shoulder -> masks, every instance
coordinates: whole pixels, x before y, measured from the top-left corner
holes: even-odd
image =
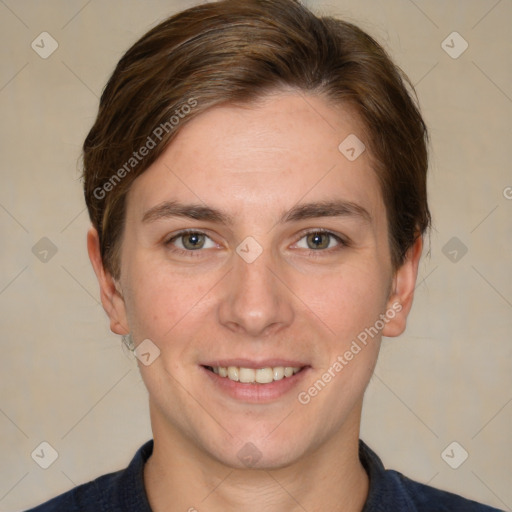
[[[394,479],[412,505],[411,511],[420,512],[499,512],[499,509],[468,499],[456,494],[426,485],[412,480],[398,472],[391,470],[386,470],[388,477]]]
[[[144,464],[152,454],[153,446],[152,439],[142,446],[135,455],[127,468],[119,471],[101,476],[90,482],[81,485],[36,507],[25,512],[151,512],[144,487],[143,474]]]
[[[359,455],[361,462],[368,474],[370,482],[369,494],[363,512],[500,512],[498,509],[470,500],[456,494],[429,486],[412,480],[397,471],[386,469],[379,457],[360,439],[359,448]]]
[[[114,486],[121,475],[122,471],[104,475],[90,482],[83,484],[40,505],[25,512],[93,512],[102,512],[105,510],[103,498],[107,491]]]

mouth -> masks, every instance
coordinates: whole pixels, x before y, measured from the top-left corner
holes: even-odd
[[[305,367],[295,366],[270,366],[259,368],[251,368],[240,366],[203,366],[209,371],[214,373],[220,377],[244,384],[268,384],[279,381],[283,379],[289,378],[305,369]]]
[[[236,400],[241,403],[254,404],[268,404],[288,396],[294,390],[301,386],[312,367],[296,360],[278,359],[269,359],[256,361],[245,359],[231,359],[206,362],[200,365],[213,390]]]

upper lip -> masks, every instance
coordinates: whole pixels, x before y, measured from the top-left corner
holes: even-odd
[[[309,366],[303,362],[292,360],[276,358],[269,359],[255,360],[244,359],[221,359],[215,360],[202,364],[202,366],[219,367],[241,367],[254,369],[258,369],[270,367],[289,367],[301,368],[307,366]]]

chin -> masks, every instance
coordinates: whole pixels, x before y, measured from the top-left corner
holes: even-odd
[[[297,439],[290,435],[284,435],[270,440],[257,436],[246,436],[247,441],[243,440],[242,436],[238,436],[235,442],[231,439],[228,446],[220,447],[205,447],[212,457],[222,464],[229,467],[236,469],[273,470],[288,467],[302,458],[307,450],[307,446],[300,446],[306,440],[302,439]]]

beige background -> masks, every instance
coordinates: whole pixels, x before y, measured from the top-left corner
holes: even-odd
[[[138,1],[0,0],[0,132],[1,178],[0,201],[1,256],[0,274],[1,350],[0,433],[0,511],[13,511],[37,504],[80,483],[125,466],[139,446],[151,436],[146,393],[133,358],[109,330],[84,244],[88,221],[77,171],[81,144],[94,119],[101,90],[119,57],[140,35],[172,12],[191,6],[195,1]],[[433,141],[430,188],[435,225],[431,242],[431,255],[423,260],[415,305],[406,335],[385,341],[377,369],[368,390],[361,435],[387,464],[412,478],[512,511],[512,349],[510,344],[512,321],[512,189],[510,123],[512,111],[512,41],[510,29],[511,0],[393,0],[383,1],[333,0],[308,3],[321,12],[331,12],[356,22],[382,42],[415,83]],[[45,471],[30,456],[42,440],[52,444],[60,457]],[[458,470],[447,466],[440,453],[455,440],[470,454]],[[42,59],[31,47],[31,42],[45,30],[60,44],[50,58]],[[451,32],[458,31],[470,46],[458,59],[451,58],[440,45]],[[44,236],[58,248],[56,254],[43,261],[31,249]],[[442,248],[454,236],[468,251],[454,263],[453,247]],[[461,40],[447,43],[460,50]]]

